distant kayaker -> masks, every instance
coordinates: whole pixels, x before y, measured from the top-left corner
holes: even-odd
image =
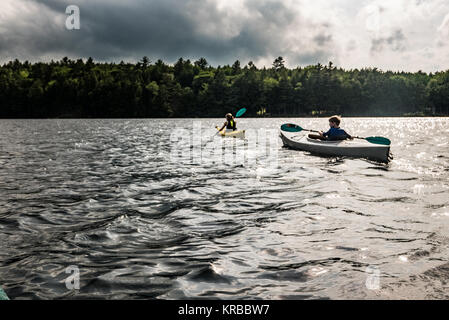
[[[340,128],[341,118],[338,116],[331,116],[333,117],[329,118],[329,122],[330,130],[324,133],[320,130],[319,135],[313,134],[309,134],[309,138],[313,139],[324,140],[335,141],[340,140],[353,139],[346,131]]]
[[[227,113],[225,117],[226,117],[226,121],[225,122],[219,131],[222,131],[225,127],[227,130],[228,131],[235,131],[237,130],[236,123],[235,119],[231,113]]]

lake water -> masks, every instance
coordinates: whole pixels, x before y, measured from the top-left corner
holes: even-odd
[[[365,136],[385,136],[392,140],[393,161],[386,165],[359,159],[325,158],[283,148],[277,132],[281,123],[292,122],[311,129],[326,130],[327,119],[242,119],[237,124],[258,136],[257,144],[247,140],[214,138],[211,128],[222,123],[223,119],[173,120],[0,120],[0,284],[12,299],[96,298],[159,299],[204,298],[240,299],[348,299],[449,298],[449,118],[416,118],[344,119],[343,127],[350,133]],[[79,291],[75,288],[79,274]]]

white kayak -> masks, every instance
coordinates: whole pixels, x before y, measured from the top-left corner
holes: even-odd
[[[322,141],[308,138],[307,134],[295,132],[289,132],[281,131],[280,136],[283,142],[284,146],[294,149],[321,155],[332,156],[342,156],[358,158],[364,158],[385,163],[389,162],[390,146],[374,144],[367,141],[359,139],[339,141]]]
[[[221,136],[224,137],[243,138],[241,139],[245,138],[245,130],[238,130],[226,129],[226,128],[219,132],[220,137]],[[219,128],[217,127],[216,127],[217,129]]]

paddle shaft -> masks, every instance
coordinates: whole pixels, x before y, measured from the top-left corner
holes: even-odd
[[[302,128],[303,131],[318,133],[320,133],[320,131],[305,129]],[[353,138],[359,139],[366,140],[366,138],[355,136],[350,136]]]
[[[305,131],[317,133],[320,133],[320,131],[305,129],[302,130]],[[365,140],[368,138],[365,138],[357,136],[350,136],[353,138],[358,139]]]
[[[302,131],[304,131],[316,133],[320,133],[320,131],[315,130],[303,129],[302,127]]]
[[[389,139],[381,137],[365,137],[367,138],[356,136],[350,136],[349,140],[350,139],[357,139],[364,140],[370,143],[374,144],[385,145],[389,146],[391,143],[391,141]],[[312,132],[321,133],[318,131],[303,129],[303,131],[308,131]]]
[[[367,141],[374,144],[389,145],[390,145],[391,142],[387,139],[382,137],[366,137],[368,138],[356,136],[351,136],[352,139],[358,139]],[[302,130],[305,131],[317,133],[320,133],[320,131],[311,130],[305,129]],[[378,140],[381,139],[381,141]]]

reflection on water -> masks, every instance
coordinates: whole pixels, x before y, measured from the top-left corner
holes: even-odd
[[[392,139],[393,162],[386,166],[359,159],[324,158],[282,148],[280,140],[269,146],[278,161],[272,166],[255,150],[255,160],[244,163],[219,161],[204,163],[192,161],[171,161],[172,143],[169,136],[174,128],[192,128],[192,122],[181,120],[0,120],[0,283],[11,298],[156,298],[169,299],[192,298],[266,299],[367,298],[448,298],[449,210],[448,190],[449,186],[449,119],[389,119],[345,119],[344,127],[348,132],[362,136],[382,135]],[[276,129],[283,123],[294,122],[306,128],[325,129],[326,119],[243,119],[239,121],[240,128],[253,129],[259,128]],[[205,145],[213,150],[232,143],[232,154],[238,156],[240,151],[251,152],[244,140],[213,139]],[[70,291],[65,287],[66,268],[73,265],[80,269],[80,291]],[[222,119],[200,120],[204,129],[220,124]],[[190,145],[180,146],[182,152],[190,151]],[[222,153],[207,153],[213,160]],[[204,131],[205,142],[211,137]]]

